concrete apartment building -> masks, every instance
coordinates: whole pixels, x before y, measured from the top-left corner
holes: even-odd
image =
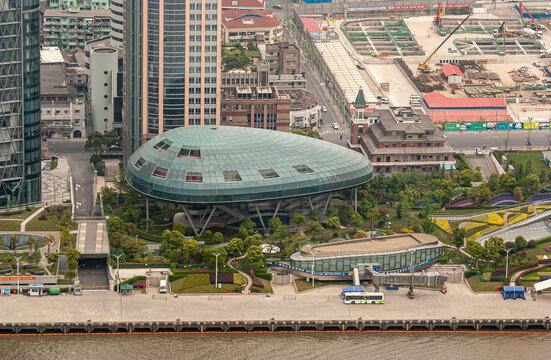
[[[289,132],[290,130],[290,112],[291,98],[286,94],[282,94],[274,87],[265,87],[261,86],[253,87],[246,86],[242,87],[225,87],[222,89],[221,108],[221,125],[259,128]]]
[[[291,100],[290,109],[290,126],[292,130],[299,129],[312,129],[319,125],[321,118],[321,108],[313,92],[303,89],[287,89],[285,90],[279,89],[280,94],[289,96]]]
[[[111,0],[110,9],[111,17],[110,21],[111,31],[110,36],[111,40],[111,46],[123,51],[124,45],[124,0]]]
[[[225,44],[239,43],[246,43],[249,41],[263,41],[268,44],[274,44],[281,40],[283,31],[279,20],[273,15],[272,11],[265,10],[233,9],[223,10],[222,17],[222,22],[223,30],[222,34]]]
[[[124,1],[125,11],[124,40],[125,44],[123,125],[124,140],[128,157],[144,142],[165,131],[186,125],[217,125],[220,121],[221,37],[220,20],[222,16],[222,10],[217,0],[191,1],[179,0]]]
[[[110,35],[111,29],[110,22],[111,14],[110,10],[106,9],[82,10],[78,9],[69,11],[65,10],[48,8],[44,12],[44,16],[42,28],[43,42],[43,46],[57,46],[62,50],[67,52],[77,47],[84,48],[85,42],[93,39],[106,37]]]
[[[25,1],[1,1],[0,10],[0,63],[0,208],[36,203],[41,201],[41,148],[40,125],[40,16],[38,0],[27,0]]]
[[[275,75],[286,74],[296,74],[300,73],[300,49],[295,45],[283,41],[277,44],[266,44],[264,57],[269,64],[270,68],[270,73]]]
[[[48,6],[54,9],[65,9],[63,10],[72,9],[80,9],[84,10],[99,9],[109,9],[109,4],[111,0],[48,0]]]
[[[41,80],[40,85],[41,119],[42,135],[51,138],[80,138],[86,136],[86,112],[84,100],[79,98],[77,90],[73,87],[68,85],[64,63],[55,63],[43,63],[40,67],[40,74]]]
[[[246,9],[265,10],[265,0],[222,0],[222,10],[231,9]]]
[[[269,65],[267,61],[263,61],[258,63],[254,66],[254,70],[250,71],[238,70],[234,70],[222,73],[222,87],[229,86],[266,86],[275,87],[280,90],[285,89],[306,89],[306,79],[302,73],[294,74],[287,74],[279,75],[271,74]]]
[[[351,138],[349,146],[360,150],[370,159],[377,173],[391,174],[395,172],[408,172],[412,170],[423,172],[440,171],[442,167],[447,167],[455,164],[453,148],[448,144],[444,136],[428,116],[419,111],[415,111],[408,107],[393,107],[389,109],[364,112],[364,116],[353,119],[352,124]]]

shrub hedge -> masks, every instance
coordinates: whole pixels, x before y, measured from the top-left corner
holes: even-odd
[[[465,278],[469,278],[476,275],[477,273],[477,271],[475,270],[468,270],[464,272],[464,274]]]

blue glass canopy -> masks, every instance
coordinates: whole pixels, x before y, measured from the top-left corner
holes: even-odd
[[[347,148],[324,141],[296,134],[261,129],[225,126],[187,126],[171,130],[155,137],[138,149],[129,159],[126,172],[127,182],[137,191],[148,196],[179,203],[212,204],[247,202],[298,197],[356,187],[371,180],[373,176],[373,166],[365,156]]]

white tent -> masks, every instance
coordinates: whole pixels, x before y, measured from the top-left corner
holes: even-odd
[[[549,280],[547,280],[539,282],[534,284],[534,289],[537,291],[542,291],[548,288],[551,288],[551,279]]]

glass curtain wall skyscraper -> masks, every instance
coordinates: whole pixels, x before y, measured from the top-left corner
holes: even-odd
[[[128,157],[144,142],[161,133],[181,126],[194,125],[215,125],[220,123],[220,105],[221,49],[221,8],[216,0],[138,0],[125,2],[125,44],[124,121],[127,153]]]
[[[40,46],[39,39],[40,25],[39,0],[0,0],[0,208],[38,202],[41,198],[41,148],[40,125]]]

